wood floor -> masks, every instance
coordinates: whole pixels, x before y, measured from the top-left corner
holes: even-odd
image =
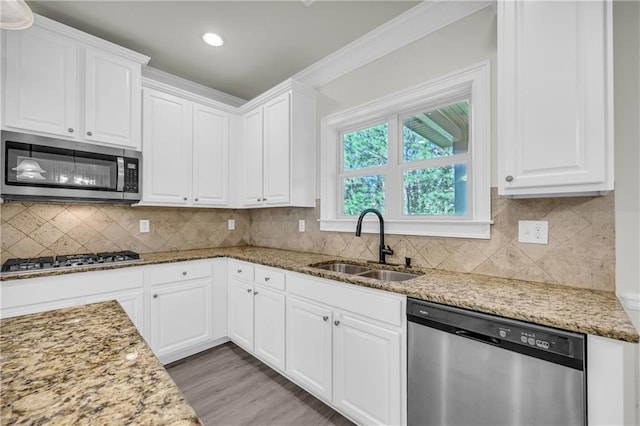
[[[350,421],[234,344],[230,342],[225,344],[166,366],[167,370],[196,412],[205,426],[236,425],[288,425],[295,426],[330,425],[354,425]]]

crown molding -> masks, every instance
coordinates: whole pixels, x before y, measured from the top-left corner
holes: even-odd
[[[142,75],[146,86],[150,86],[155,82],[159,82],[167,85],[163,90],[168,90],[169,85],[187,92],[201,96],[206,99],[216,101],[225,105],[237,108],[247,103],[246,100],[200,84],[169,73],[160,70],[152,67],[146,66],[142,71]]]
[[[491,0],[460,1],[452,0],[426,0],[407,11],[301,71],[292,77],[300,82],[313,88],[317,88],[400,48],[486,7],[495,5],[495,1]]]
[[[34,25],[57,33],[97,49],[105,50],[139,63],[143,66],[149,62],[150,57],[105,40],[55,21],[40,15],[34,14],[35,20]]]

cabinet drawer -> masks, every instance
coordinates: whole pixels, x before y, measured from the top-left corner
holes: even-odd
[[[285,273],[271,269],[256,267],[255,270],[255,282],[269,287],[283,291],[285,290]]]
[[[252,282],[254,279],[254,267],[250,264],[234,261],[229,261],[229,276]]]
[[[149,271],[149,276],[150,284],[153,285],[183,281],[200,278],[210,277],[212,273],[211,263],[208,261],[203,262],[180,262],[167,265],[160,265],[151,267]]]
[[[352,285],[344,284],[322,279],[308,278],[295,274],[288,274],[288,293],[299,296],[329,305],[380,321],[396,326],[401,326],[404,318],[403,301],[403,296],[398,296]]]

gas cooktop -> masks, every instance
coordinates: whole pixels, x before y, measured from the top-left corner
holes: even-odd
[[[1,273],[22,272],[30,272],[53,269],[63,269],[77,267],[87,267],[118,263],[133,263],[142,261],[138,253],[130,251],[123,251],[119,252],[106,252],[94,254],[92,253],[51,256],[25,259],[16,258],[7,260],[2,266]]]

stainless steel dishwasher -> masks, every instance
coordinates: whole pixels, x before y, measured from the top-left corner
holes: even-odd
[[[457,425],[586,425],[586,340],[584,335],[409,298],[407,304],[408,334],[408,425]]]

